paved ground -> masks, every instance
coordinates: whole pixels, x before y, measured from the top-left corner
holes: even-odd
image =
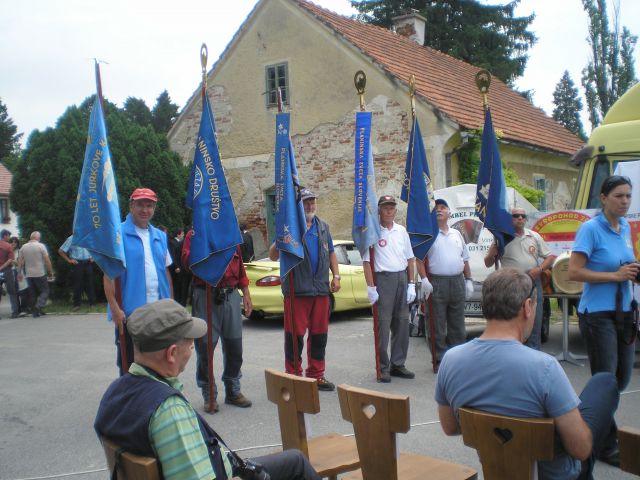
[[[103,315],[49,315],[39,318],[7,319],[7,307],[4,301],[0,306],[0,380],[4,387],[0,394],[0,480],[59,478],[108,479],[103,454],[92,427],[97,404],[106,387],[117,375],[114,360],[113,331]],[[401,449],[448,459],[480,468],[476,453],[463,445],[460,437],[445,437],[437,421],[436,407],[433,397],[435,376],[430,371],[430,358],[423,338],[412,338],[407,366],[416,372],[416,380],[395,379],[389,384],[375,383],[371,319],[366,311],[340,315],[332,321],[327,354],[328,361],[327,376],[333,382],[410,395],[412,430],[399,438]],[[263,371],[265,367],[282,368],[282,320],[266,320],[262,322],[245,321],[245,355],[243,392],[254,401],[254,407],[245,410],[223,404],[219,414],[207,417],[232,448],[245,449],[244,456],[263,454],[274,449],[280,441],[275,406],[266,400]],[[321,392],[321,413],[309,419],[313,434],[335,431],[346,434],[352,433],[351,425],[341,419],[336,393]],[[636,369],[627,394],[622,396],[617,417],[619,423],[640,426],[640,372]],[[194,379],[194,363],[193,359],[184,375],[186,394],[201,412],[202,404]],[[580,390],[589,378],[589,368],[562,363],[576,389]],[[598,464],[595,478],[611,479],[632,478],[606,465]],[[560,349],[561,331],[559,325],[554,325],[545,351],[556,352]],[[584,353],[576,326],[571,326],[570,349],[577,353]],[[216,376],[220,371],[221,359],[216,351]],[[481,328],[472,328],[477,334]]]

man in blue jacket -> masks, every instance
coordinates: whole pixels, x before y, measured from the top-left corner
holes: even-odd
[[[122,304],[117,304],[115,280],[104,276],[104,290],[109,305],[110,315],[116,326],[117,363],[121,376],[124,372],[121,364],[120,345],[118,331],[125,330],[128,369],[133,360],[133,348],[131,339],[124,325],[126,319],[137,308],[145,304],[158,300],[172,297],[170,274],[167,267],[172,263],[167,244],[167,237],[165,233],[150,224],[159,198],[153,190],[146,188],[137,188],[130,196],[129,206],[130,211],[122,225],[122,239],[125,253],[126,269],[119,278],[122,295]]]

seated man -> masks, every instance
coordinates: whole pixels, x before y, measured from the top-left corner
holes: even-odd
[[[578,398],[566,375],[556,359],[546,353],[523,346],[533,327],[536,310],[535,284],[528,275],[511,268],[505,268],[489,275],[483,285],[483,314],[487,320],[485,332],[478,338],[449,350],[444,356],[438,373],[435,396],[442,428],[448,436],[461,433],[456,413],[459,407],[474,408],[492,413],[516,417],[550,417],[554,419],[556,431],[555,457],[551,462],[538,462],[538,479],[562,479],[591,478],[594,461],[609,430],[619,398],[615,376],[609,373],[598,373],[591,378]]]
[[[134,311],[127,322],[127,328],[134,342],[134,361],[128,373],[112,383],[102,398],[94,425],[97,433],[111,439],[126,450],[143,456],[156,457],[165,480],[224,479],[237,475],[243,478],[270,478],[246,475],[241,470],[243,461],[228,449],[216,432],[198,415],[181,392],[183,386],[177,377],[185,368],[194,350],[194,339],[207,334],[206,321],[191,316],[180,304],[170,299],[163,299],[140,307]],[[300,451],[289,450],[255,459],[254,463],[262,466],[272,479],[315,480],[320,478]]]

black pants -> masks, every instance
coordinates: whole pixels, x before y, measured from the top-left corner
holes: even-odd
[[[285,451],[251,459],[253,461],[262,465],[269,474],[272,480],[320,480],[321,478],[315,471],[305,456],[298,450],[285,450]]]
[[[73,306],[80,306],[83,289],[86,293],[90,305],[95,304],[95,298],[94,279],[92,263],[88,260],[82,260],[73,266],[72,272],[73,292]]]

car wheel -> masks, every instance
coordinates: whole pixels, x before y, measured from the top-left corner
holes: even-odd
[[[541,343],[546,343],[549,337],[550,323],[551,310],[550,306],[550,302],[548,298],[543,299],[543,310],[541,330]]]
[[[253,310],[248,318],[253,321],[260,321],[264,320],[265,316],[263,312],[261,311],[254,311]]]

